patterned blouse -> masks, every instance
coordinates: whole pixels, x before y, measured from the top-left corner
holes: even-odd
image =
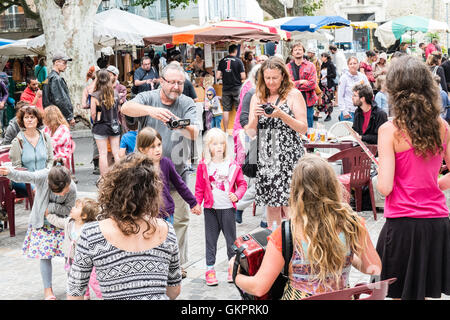
[[[289,277],[288,286],[285,290],[284,297],[281,299],[301,299],[313,295],[321,293],[329,292],[332,290],[339,290],[348,287],[349,274],[351,269],[351,264],[353,257],[353,253],[349,250],[346,255],[346,258],[339,283],[336,283],[332,278],[328,278],[326,286],[313,279],[315,275],[311,273],[311,269],[308,258],[302,253],[302,251],[306,254],[308,248],[308,244],[302,240],[302,250],[295,247],[289,266]],[[281,225],[271,234],[268,238],[276,247],[282,253]],[[345,244],[346,242],[345,236],[342,231],[339,235],[340,240]]]
[[[84,224],[78,241],[74,259],[68,279],[67,294],[73,296],[83,296],[87,288],[92,268],[95,267],[103,299],[142,300],[168,300],[166,293],[166,286],[178,286],[181,282],[181,272],[179,260],[179,251],[175,233],[172,225],[168,224],[169,230],[166,240],[158,246],[148,250],[139,252],[131,252],[118,249],[109,243],[104,237],[100,229],[98,221]]]
[[[73,147],[73,142],[69,128],[65,125],[60,125],[52,136],[50,129],[46,125],[44,128],[44,132],[48,134],[51,138],[54,152],[54,157],[55,159],[59,158],[63,158],[69,160],[74,150],[73,151],[72,145]]]

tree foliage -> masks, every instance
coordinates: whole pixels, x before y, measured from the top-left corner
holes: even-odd
[[[288,16],[295,16],[312,15],[323,6],[323,0],[293,0],[293,7],[286,10]],[[285,13],[284,6],[279,0],[257,0],[261,8],[275,19],[285,17]]]
[[[2,0],[0,3],[0,13],[4,12],[13,6],[18,6],[23,8],[25,16],[32,19],[40,21],[40,17],[38,12],[32,10],[27,3],[26,0]]]
[[[183,9],[187,8],[188,6],[191,2],[196,3],[197,3],[197,0],[169,0],[169,8],[171,9],[175,9],[179,7]],[[134,6],[141,6],[144,8],[153,4],[158,0],[136,0],[132,2],[133,7]],[[166,0],[162,0],[160,1],[164,1]]]

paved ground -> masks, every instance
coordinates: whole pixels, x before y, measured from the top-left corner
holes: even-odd
[[[23,204],[17,204],[16,209],[16,237],[10,238],[8,229],[0,233],[0,294],[0,300],[38,300],[43,298],[42,282],[39,267],[39,261],[22,257],[21,248],[25,235],[30,211],[26,210]],[[185,300],[239,300],[240,296],[234,285],[226,282],[227,272],[227,260],[224,236],[220,235],[219,239],[216,268],[219,285],[215,287],[207,287],[204,280],[205,264],[205,256],[204,225],[203,216],[192,215],[188,234],[189,238],[189,262],[184,265],[187,271],[187,278],[183,280],[181,293],[178,299]],[[76,175],[79,181],[78,186],[78,197],[90,196],[96,198],[95,182],[98,177],[91,174],[94,165],[90,164],[92,148],[92,140],[78,135],[80,138],[75,138],[77,149],[75,157],[76,167]],[[63,267],[63,258],[56,258],[53,262],[53,288],[57,299],[65,299],[66,274]],[[237,236],[242,235],[258,229],[262,216],[262,211],[259,207],[254,217],[249,207],[243,214],[243,223],[237,226]],[[383,214],[378,214],[378,220],[374,220],[372,212],[362,212],[361,216],[365,217],[372,241],[375,245],[384,222]],[[351,285],[361,282],[367,282],[369,277],[352,268],[350,279]],[[196,175],[192,175],[189,180],[189,185],[192,191]],[[334,118],[332,122],[327,123],[327,127],[335,122]],[[442,297],[447,300],[450,297]]]

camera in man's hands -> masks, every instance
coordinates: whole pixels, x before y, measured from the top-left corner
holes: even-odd
[[[273,107],[271,103],[267,103],[267,104],[262,105],[262,109],[263,108],[265,113],[269,115],[270,115],[274,112],[275,108]]]
[[[166,123],[169,128],[172,129],[183,128],[190,125],[190,119],[180,119],[178,120],[173,117],[171,117]]]

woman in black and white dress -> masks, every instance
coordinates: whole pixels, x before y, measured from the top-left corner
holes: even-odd
[[[256,179],[256,205],[267,207],[267,221],[270,228],[275,220],[279,226],[283,216],[287,217],[287,211],[292,173],[295,166],[304,153],[301,137],[307,130],[306,105],[302,94],[294,87],[284,63],[280,58],[272,57],[263,63],[260,69],[256,86],[256,92],[251,101],[248,125],[244,128],[250,137],[258,136],[258,150],[257,163],[258,169]],[[274,109],[269,115],[263,106],[270,103]]]

